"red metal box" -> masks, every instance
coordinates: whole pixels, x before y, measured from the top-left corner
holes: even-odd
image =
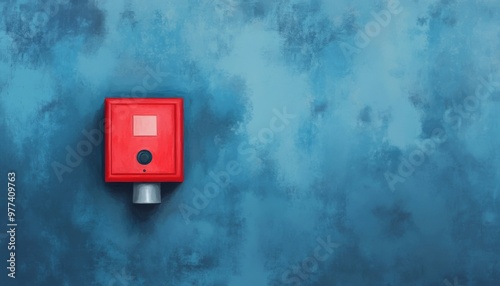
[[[105,182],[182,182],[184,177],[183,164],[183,98],[105,98]]]

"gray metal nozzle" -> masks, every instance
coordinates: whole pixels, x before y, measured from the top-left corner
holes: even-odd
[[[133,204],[157,204],[161,203],[161,187],[160,183],[133,183]]]

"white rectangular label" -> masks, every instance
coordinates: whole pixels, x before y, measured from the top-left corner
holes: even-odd
[[[133,118],[133,136],[157,136],[157,116],[153,115],[134,115]]]

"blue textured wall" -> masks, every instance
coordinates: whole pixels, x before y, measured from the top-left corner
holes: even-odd
[[[499,91],[500,3],[494,0],[348,1],[268,1],[262,0],[158,1],[17,1],[0,1],[0,148],[1,285],[442,285],[500,285],[500,207],[497,199],[499,176]],[[131,184],[104,184],[102,135],[103,99],[109,97],[180,96],[185,99],[185,182],[177,185],[163,184],[163,203],[155,207],[131,205]],[[16,171],[16,279],[7,278],[7,171]]]

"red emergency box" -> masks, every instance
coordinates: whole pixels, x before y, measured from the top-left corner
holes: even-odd
[[[184,178],[183,165],[183,98],[105,98],[105,182],[182,182]]]

